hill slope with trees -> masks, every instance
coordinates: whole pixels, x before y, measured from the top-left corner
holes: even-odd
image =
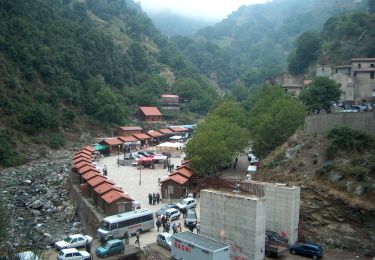
[[[295,0],[276,0],[263,4],[243,6],[226,19],[212,27],[205,28],[193,37],[176,36],[171,38],[177,49],[182,51],[189,60],[197,67],[200,72],[205,74],[213,81],[217,82],[221,88],[230,88],[240,81],[247,87],[263,84],[265,80],[278,74],[284,69],[287,62],[287,55],[293,47],[294,40],[302,33],[309,30],[320,30],[328,18],[341,13],[350,13],[354,10],[365,10],[367,6],[367,1],[346,0],[342,1],[332,0],[309,0],[305,1]]]
[[[0,164],[9,165],[22,161],[22,151],[16,149],[19,143],[29,143],[46,144],[55,149],[64,145],[67,132],[73,133],[78,129],[84,129],[90,125],[123,124],[128,122],[138,105],[157,105],[161,93],[170,92],[177,94],[188,95],[190,102],[186,107],[187,111],[205,115],[218,97],[205,77],[199,74],[189,62],[184,59],[155,27],[152,22],[142,11],[139,5],[130,0],[125,1],[119,0],[109,1],[89,0],[85,1],[65,0],[56,1],[44,0],[16,0],[0,2],[0,76],[0,106],[1,124],[0,139],[4,142],[0,152]],[[165,70],[171,71],[176,79],[177,90],[172,90],[173,86],[159,73]],[[187,81],[196,86],[199,91],[192,93]]]

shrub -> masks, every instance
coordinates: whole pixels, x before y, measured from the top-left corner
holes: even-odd
[[[353,129],[346,127],[338,127],[340,128],[335,128],[330,131],[328,135],[328,138],[330,142],[326,149],[326,154],[327,158],[334,158],[338,151],[344,151],[353,153],[354,152],[361,152],[366,149],[370,149],[374,147],[374,139],[369,135],[361,131]]]
[[[52,133],[54,134],[50,134],[49,142],[49,146],[53,149],[58,149],[63,146],[64,146],[65,142],[65,138],[63,134],[61,133]]]

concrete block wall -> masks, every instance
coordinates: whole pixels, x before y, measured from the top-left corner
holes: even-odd
[[[227,191],[211,190],[212,189],[200,191],[200,212],[201,234],[208,236],[231,245],[231,256],[240,257],[237,259],[250,259],[254,260],[264,259],[266,211],[266,203],[265,198],[253,197]]]

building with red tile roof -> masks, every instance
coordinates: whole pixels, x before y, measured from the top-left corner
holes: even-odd
[[[139,109],[137,111],[137,116],[140,121],[152,123],[158,122],[162,122],[162,115],[158,108],[156,107],[139,107]]]
[[[87,165],[92,165],[92,163],[84,160],[82,161],[80,161],[80,162],[73,165],[73,169],[78,169],[83,167]]]
[[[76,169],[77,172],[81,175],[89,171],[89,170],[93,170],[98,172],[99,174],[99,172],[92,164],[90,165],[86,165],[80,168]]]
[[[152,130],[151,130],[147,132],[147,136],[148,135],[152,137],[155,138],[163,136],[163,134],[158,131]]]
[[[103,153],[108,155],[114,153],[118,153],[122,151],[123,149],[123,144],[124,142],[120,139],[116,137],[114,138],[107,138],[99,142],[99,144],[104,146],[107,147],[107,148],[102,151]]]
[[[77,153],[79,154],[75,154],[73,157],[73,160],[80,158],[82,158],[82,157],[87,159],[92,160],[91,156],[84,153]]]
[[[174,134],[174,133],[171,129],[167,128],[165,128],[157,130],[164,135],[167,134]]]
[[[91,179],[99,175],[99,173],[93,170],[91,170],[81,175],[81,178],[86,182]]]
[[[134,134],[138,134],[142,132],[142,128],[139,126],[123,126],[125,127],[121,127],[117,128],[117,135],[120,136],[130,136]]]
[[[101,198],[101,203],[103,211],[108,215],[113,215],[119,213],[130,211],[132,210],[132,201],[134,201],[134,199],[129,196],[123,192],[122,192],[115,190],[111,190],[102,195]]]
[[[81,162],[86,162],[90,163],[93,161],[85,157],[79,157],[73,160],[73,166],[77,166],[75,165]]]
[[[89,156],[93,155],[92,154],[92,152],[85,149],[82,149],[78,151],[73,155],[81,154],[85,154]]]
[[[118,136],[118,140],[119,139],[125,143],[127,142],[131,143],[129,142],[134,142],[138,140],[138,139],[133,136]]]
[[[173,126],[175,127],[169,127],[169,129],[170,129],[174,132],[180,133],[187,132],[188,132],[188,129],[183,127]]]
[[[176,170],[169,174],[169,176],[165,179],[161,181],[161,192],[163,197],[178,198],[180,198],[186,195],[186,191],[191,187],[194,174],[194,172],[189,168],[187,162],[185,165],[178,168]]]

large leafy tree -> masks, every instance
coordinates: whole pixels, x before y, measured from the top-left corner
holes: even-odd
[[[326,77],[317,77],[313,82],[301,91],[300,96],[301,101],[307,106],[310,111],[318,110],[319,111],[323,109],[329,111],[332,102],[337,101],[340,97],[341,93],[340,89],[340,85],[334,81]]]
[[[249,126],[253,148],[258,156],[265,156],[275,148],[287,140],[295,131],[298,127],[302,125],[306,114],[305,109],[301,103],[283,91],[282,88],[275,86],[274,87],[268,86],[259,90],[256,101],[252,107],[250,114]]]
[[[208,175],[216,172],[221,168],[226,166],[231,163],[236,152],[241,151],[248,140],[248,135],[244,127],[240,126],[245,124],[245,112],[239,105],[239,104],[232,101],[224,101],[217,106],[210,114],[205,121],[199,124],[193,139],[188,143],[186,148],[187,156],[191,161],[191,166],[199,175]]]

